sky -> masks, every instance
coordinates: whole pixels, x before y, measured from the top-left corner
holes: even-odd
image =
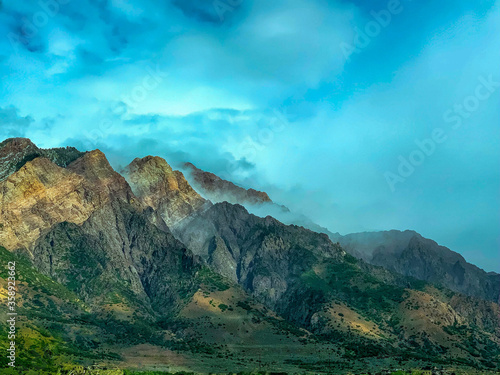
[[[40,147],[74,146],[82,150],[102,149],[117,170],[139,156],[160,155],[175,167],[187,161],[239,184],[268,192],[272,199],[332,230],[343,234],[372,230],[412,229],[464,255],[467,260],[489,271],[500,271],[500,0],[389,0],[274,0],[44,0],[25,2],[4,1],[0,3],[0,138],[29,137]]]

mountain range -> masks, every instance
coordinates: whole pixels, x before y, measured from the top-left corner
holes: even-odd
[[[164,158],[152,156],[136,159],[118,174],[101,151],[80,152],[73,148],[42,150],[27,139],[8,139],[0,144],[0,256],[3,265],[15,260],[18,277],[18,368],[53,371],[70,364],[177,371],[220,372],[253,371],[339,373],[439,367],[451,371],[495,371],[500,369],[499,294],[500,276],[469,264],[458,254],[412,231],[393,231],[342,235],[328,231],[304,216],[286,216],[290,210],[272,201],[266,193],[243,188],[187,163],[184,174],[173,169]],[[1,312],[7,313],[7,268],[0,269]],[[4,320],[0,326],[1,346],[6,351],[8,328]],[[252,213],[268,211],[282,213],[274,216]],[[1,357],[0,365],[6,367],[6,358]]]

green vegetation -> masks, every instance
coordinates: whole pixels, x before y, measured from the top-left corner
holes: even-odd
[[[231,283],[222,276],[209,269],[208,267],[203,267],[197,274],[197,281],[202,284],[209,288],[209,290],[213,292],[218,291],[225,291],[231,287]]]
[[[97,369],[87,368],[80,366],[66,366],[53,372],[49,372],[41,370],[27,370],[27,372],[20,372],[24,370],[8,369],[0,369],[0,375],[206,375],[201,373],[187,372],[183,371],[177,372],[153,371],[110,369]],[[307,371],[323,371],[317,369],[323,365],[330,366],[336,363],[331,361],[325,362],[308,363],[298,360],[289,360],[288,362],[302,368]],[[416,369],[414,370],[398,370],[379,372],[376,374],[399,375],[432,375],[433,371]],[[287,372],[255,371],[251,372],[239,372],[235,374],[231,373],[219,373],[219,375],[288,375]],[[456,372],[446,372],[446,374],[454,375]],[[350,373],[345,370],[337,373]],[[363,372],[358,373],[364,375],[368,373]],[[460,372],[460,374],[467,374],[467,372]]]
[[[219,306],[218,306],[222,312],[225,312],[229,307],[228,305],[224,304],[219,304]]]
[[[405,290],[400,287],[388,284],[362,271],[357,264],[352,262],[344,263],[340,263],[330,262],[328,265],[325,280],[333,297],[343,301],[367,318],[375,322],[380,323],[384,321],[387,313],[390,313],[400,303],[404,300]]]

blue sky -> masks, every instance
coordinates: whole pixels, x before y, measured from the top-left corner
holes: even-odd
[[[464,255],[466,259],[486,269],[500,271],[500,129],[500,2],[491,0],[396,1],[326,0],[253,1],[249,0],[44,0],[28,2],[3,2],[0,14],[0,57],[2,73],[0,103],[0,138],[25,135],[42,147],[74,145],[82,149],[103,149],[117,169],[138,156],[161,155],[174,165],[187,161],[245,186],[265,190],[277,201],[340,233],[390,229],[413,229]]]

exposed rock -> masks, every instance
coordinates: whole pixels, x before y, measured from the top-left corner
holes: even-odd
[[[33,263],[41,271],[82,296],[86,302],[96,307],[104,303],[111,293],[123,299],[123,303],[144,314],[172,314],[182,306],[182,300],[195,293],[198,287],[195,283],[195,275],[200,267],[199,261],[178,241],[171,234],[160,230],[150,223],[146,214],[139,212],[131,205],[116,198],[97,210],[80,227],[74,224],[62,223],[56,226],[39,240],[33,250]]]
[[[211,204],[201,197],[188,183],[181,172],[173,170],[171,167],[163,158],[149,156],[141,159],[135,159],[123,172],[131,186],[135,195],[140,198],[144,205],[148,206],[159,212],[168,226],[172,227],[198,210],[203,209]]]
[[[38,157],[43,157],[47,158],[56,164],[62,167],[66,167],[70,163],[83,155],[83,153],[72,147],[49,149],[40,149],[28,139],[24,138],[11,138],[0,143],[0,181],[4,180],[13,173],[17,171],[28,162]]]
[[[84,223],[96,208],[97,202],[105,200],[105,197],[95,198],[91,188],[84,178],[66,169],[59,167],[46,158],[38,158],[27,163],[19,170],[0,183],[0,225],[2,229],[0,233],[0,244],[10,250],[21,248],[29,248],[45,230],[58,223],[66,221],[78,224]]]
[[[326,235],[315,233],[301,227],[284,225],[271,217],[260,218],[247,212],[244,207],[225,202],[220,203],[182,223],[182,226],[174,229],[174,234],[196,254],[201,256],[217,271],[235,280],[273,309],[287,290],[290,280],[297,278],[311,268],[313,264],[323,257],[334,259],[341,259],[344,253],[342,249],[331,242]]]
[[[253,204],[272,203],[272,202],[267,193],[253,189],[246,189],[236,185],[230,181],[224,180],[212,173],[201,170],[196,167],[191,163],[185,163],[184,166],[192,177],[193,179],[193,186],[212,202],[217,203],[226,201],[230,203],[243,205],[248,204],[255,205]]]

